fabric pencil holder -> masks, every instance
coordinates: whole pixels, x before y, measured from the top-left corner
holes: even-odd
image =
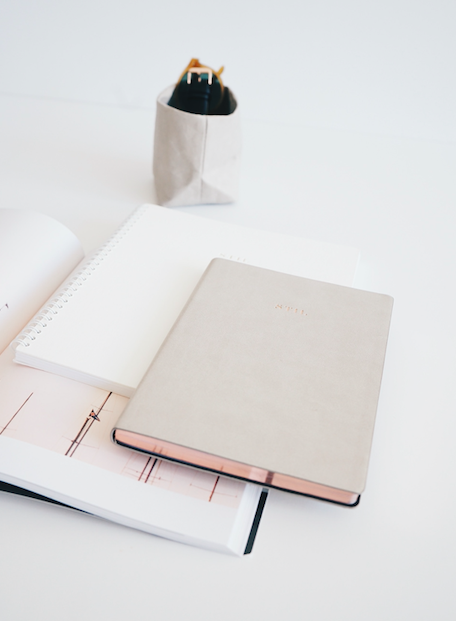
[[[238,104],[231,90],[223,86],[220,76],[223,68],[216,73],[193,58],[175,85],[167,88],[157,98],[154,144],[153,168],[158,204],[165,206],[226,203],[233,202],[238,197],[239,170],[241,147],[241,130]]]

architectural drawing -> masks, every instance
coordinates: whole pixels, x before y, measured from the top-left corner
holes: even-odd
[[[188,495],[203,501],[237,507],[245,484],[240,482],[168,462],[115,445],[110,440],[111,429],[128,402],[127,398],[62,377],[13,363],[11,351],[5,350],[0,357],[0,435],[27,442],[64,455],[69,459],[75,459],[135,480],[141,485],[157,486],[170,492]]]

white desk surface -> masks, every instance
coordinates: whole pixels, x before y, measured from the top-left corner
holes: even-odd
[[[456,143],[445,142],[439,120],[419,134],[419,114],[403,137],[392,137],[394,122],[381,135],[379,126],[341,124],[345,129],[316,129],[319,120],[313,116],[313,127],[292,124],[271,109],[255,118],[252,95],[250,112],[243,124],[244,145],[240,201],[234,205],[180,208],[206,217],[358,247],[363,255],[356,286],[393,295],[395,306],[366,492],[357,508],[348,509],[274,490],[270,493],[252,555],[239,559],[174,543],[78,513],[6,494],[0,494],[0,617],[6,621],[31,619],[74,620],[157,618],[163,620],[297,619],[362,621],[452,619],[456,617],[455,575],[456,561],[455,437],[456,316],[455,273]],[[78,235],[87,251],[99,245],[138,204],[155,201],[151,168],[154,108],[118,107],[96,93],[90,101],[86,84],[77,103],[51,97],[79,98],[56,78],[34,83],[31,75],[4,82],[7,93],[0,97],[0,207],[29,208],[44,212],[63,222]],[[5,48],[14,49],[12,34]],[[157,83],[155,93],[167,84]]]

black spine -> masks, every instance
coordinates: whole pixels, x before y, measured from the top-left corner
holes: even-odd
[[[252,526],[246,546],[244,553],[244,555],[250,554],[252,552],[253,546],[259,526],[259,525],[268,495],[268,489],[263,488],[258,504]]]
[[[60,502],[48,497],[38,494],[26,489],[4,482],[0,481],[0,492],[5,492],[23,496],[50,503],[69,508],[78,511],[86,513],[80,509],[71,506]]]

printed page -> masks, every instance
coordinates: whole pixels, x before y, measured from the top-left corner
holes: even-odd
[[[110,431],[129,400],[125,397],[38,370],[14,364],[12,360],[13,352],[8,348],[0,357],[0,479],[23,487],[112,520],[170,538],[212,548],[229,546],[234,527],[248,535],[261,488],[181,466],[114,445],[110,438]],[[241,514],[243,524],[236,523]]]
[[[24,326],[47,300],[83,257],[82,247],[75,235],[60,223],[45,215],[36,212],[14,209],[0,209],[0,352],[4,350]]]

